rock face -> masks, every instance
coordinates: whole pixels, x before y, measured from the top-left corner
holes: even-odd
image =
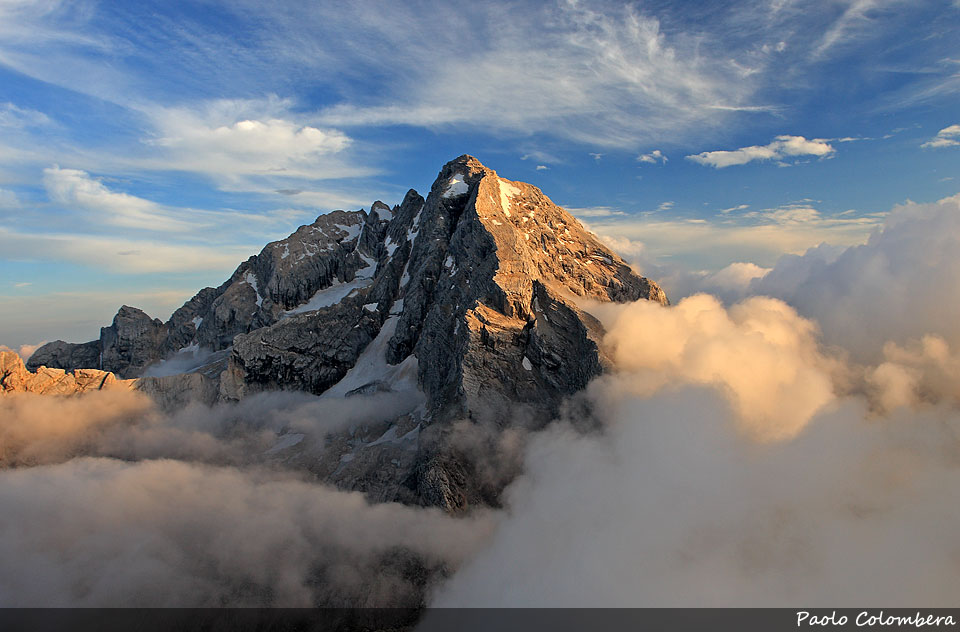
[[[42,395],[76,395],[93,391],[115,389],[140,391],[150,396],[163,409],[170,410],[181,407],[191,402],[212,404],[217,400],[217,382],[199,374],[185,374],[159,378],[119,379],[112,373],[96,369],[75,368],[71,371],[43,366],[32,372],[27,369],[19,355],[14,352],[0,352],[0,395],[27,393]]]
[[[634,273],[628,265],[533,185],[505,180],[470,156],[462,156],[444,166],[425,200],[412,189],[393,210],[377,201],[368,213],[338,211],[322,216],[243,263],[221,287],[203,289],[164,324],[133,308],[123,307],[98,341],[77,345],[55,342],[36,351],[29,364],[74,369],[97,358],[97,367],[133,378],[152,362],[200,348],[228,355],[228,360],[206,366],[205,376],[223,369],[215,395],[231,401],[259,391],[296,390],[327,396],[353,396],[388,391],[416,390],[422,393],[423,405],[382,428],[360,430],[328,438],[323,454],[310,466],[319,477],[345,488],[362,490],[373,498],[439,505],[453,511],[495,500],[477,481],[471,459],[454,449],[450,431],[457,419],[501,429],[520,419],[535,426],[554,416],[563,398],[581,390],[608,365],[600,346],[601,324],[577,305],[582,300],[622,302],[647,299],[666,304],[667,298],[656,284]]]

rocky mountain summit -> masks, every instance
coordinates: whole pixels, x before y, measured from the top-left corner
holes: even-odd
[[[376,499],[439,505],[453,511],[493,499],[472,476],[470,457],[457,453],[451,430],[459,419],[499,430],[517,422],[536,425],[554,416],[563,398],[582,389],[609,364],[601,349],[602,325],[577,305],[580,299],[623,302],[644,299],[667,303],[664,292],[654,283],[634,273],[626,263],[533,185],[505,180],[466,154],[444,165],[426,199],[411,189],[395,208],[376,201],[369,211],[327,213],[242,263],[222,286],[202,289],[164,322],[124,305],[97,340],[77,345],[58,341],[39,348],[26,365],[36,371],[92,369],[111,372],[124,379],[178,372],[204,376],[220,401],[236,401],[260,391],[293,390],[334,397],[410,391],[421,397],[421,404],[384,427],[356,429],[326,437],[321,452],[301,456],[316,475],[344,488],[361,490]]]

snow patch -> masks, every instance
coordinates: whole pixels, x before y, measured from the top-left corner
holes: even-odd
[[[191,322],[192,322],[195,328],[195,329],[199,329],[203,321],[202,317],[197,316],[193,318]]]
[[[356,290],[367,287],[372,283],[372,279],[358,275],[353,281],[347,283],[337,282],[328,287],[318,291],[306,302],[294,308],[283,313],[281,318],[289,315],[302,313],[316,310],[331,306],[339,303],[346,297]]]
[[[365,448],[387,443],[396,444],[407,442],[415,442],[419,439],[420,424],[402,436],[397,436],[397,429],[396,425],[391,426],[381,437],[365,446]]]
[[[368,311],[371,312],[376,312],[378,304],[379,303],[373,302],[375,303],[369,303],[364,305],[363,308]]]
[[[465,176],[460,173],[455,173],[449,181],[446,189],[442,196],[444,198],[451,198],[466,194],[469,188],[467,184],[464,180]]]
[[[282,253],[281,254],[281,259],[285,259],[289,257],[290,253],[289,248],[289,243],[284,243],[284,249]]]
[[[417,385],[418,363],[417,358],[412,354],[397,365],[391,365],[386,362],[386,352],[390,341],[396,330],[399,316],[391,314],[387,319],[375,339],[368,344],[353,366],[339,382],[326,391],[323,396],[342,396],[351,391],[374,382],[382,382],[394,391],[408,391],[415,392],[419,390]]]
[[[392,257],[399,245],[396,241],[395,243],[392,238],[388,236],[385,241],[385,248],[387,252],[388,256]]]
[[[347,236],[343,238],[343,241],[349,241],[359,236],[362,229],[362,225],[358,223],[359,224],[345,225],[334,224],[335,227],[347,233]]]
[[[359,269],[365,271],[362,274],[358,272],[356,277],[366,279],[372,279],[375,274],[378,265],[376,260],[372,257],[362,254],[359,255],[365,265]]]
[[[524,356],[522,361],[522,365],[524,369],[528,371],[532,371],[532,364],[530,360],[525,356]]]
[[[297,445],[304,439],[305,435],[300,433],[293,433],[280,436],[275,444],[270,448],[263,453],[265,454],[273,454]]]
[[[256,302],[257,307],[261,307],[263,300],[258,288],[258,284],[256,276],[251,272],[247,272],[244,281],[249,284],[253,288],[255,292],[257,297]]]
[[[511,203],[510,198],[514,197],[520,194],[521,192],[519,188],[514,186],[504,179],[499,179],[499,187],[501,203],[501,206],[506,216],[510,218],[510,207]]]

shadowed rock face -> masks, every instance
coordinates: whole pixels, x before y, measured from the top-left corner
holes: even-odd
[[[204,289],[163,323],[125,306],[97,341],[74,346],[59,342],[38,349],[29,364],[72,368],[102,354],[102,367],[126,377],[137,375],[150,363],[185,349],[229,350],[229,359],[206,367],[203,375],[219,375],[219,398],[233,400],[264,390],[294,390],[337,396],[410,389],[423,393],[423,405],[387,426],[328,439],[321,453],[303,457],[315,474],[344,488],[362,490],[374,499],[435,504],[456,512],[478,503],[494,502],[502,483],[481,483],[477,464],[457,446],[453,421],[461,420],[498,431],[515,424],[536,427],[554,416],[564,398],[582,389],[608,365],[599,345],[604,331],[599,322],[576,306],[577,299],[624,302],[645,299],[667,304],[660,286],[634,273],[626,263],[533,185],[505,180],[466,154],[443,166],[426,199],[411,190],[393,210],[377,201],[368,213],[339,211],[323,216],[241,264],[224,285]]]

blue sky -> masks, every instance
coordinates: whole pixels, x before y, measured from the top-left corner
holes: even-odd
[[[124,302],[163,318],[202,286],[219,284],[240,261],[324,211],[368,207],[375,198],[396,204],[410,186],[425,193],[443,162],[470,152],[505,177],[535,183],[655,277],[679,269],[716,271],[736,261],[769,268],[781,254],[801,252],[822,242],[845,245],[862,242],[894,206],[905,201],[930,202],[960,191],[960,2],[888,0],[693,2],[437,3],[90,2],[0,0],[0,343],[14,347],[51,339],[90,340]]]

